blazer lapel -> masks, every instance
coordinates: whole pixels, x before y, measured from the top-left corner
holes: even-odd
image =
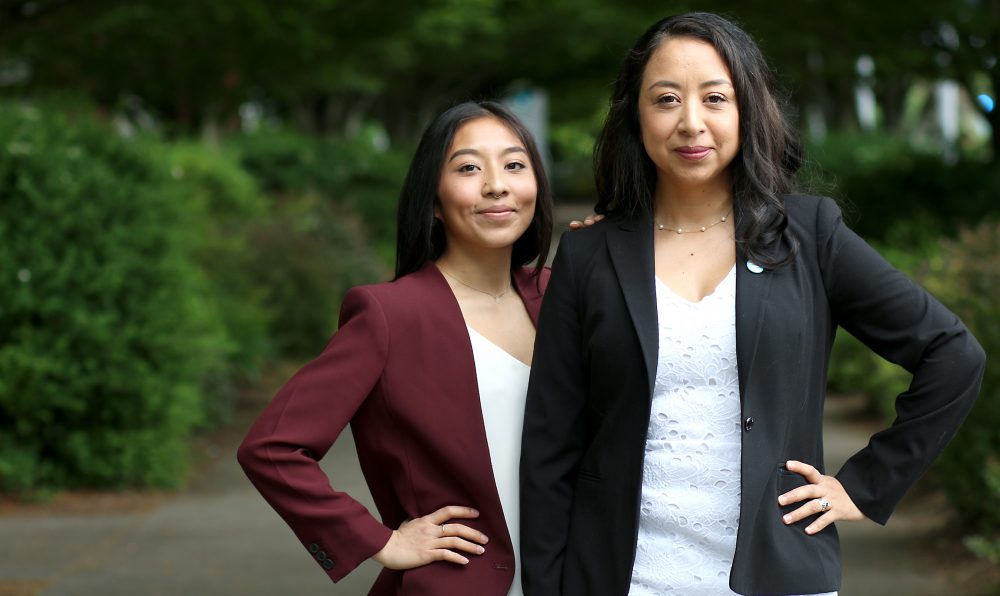
[[[441,351],[440,342],[449,342],[447,349],[448,358],[442,360],[442,372],[455,390],[447,395],[450,406],[458,414],[452,419],[460,423],[451,439],[464,453],[469,462],[473,463],[468,470],[465,482],[475,485],[477,491],[483,491],[492,502],[480,505],[491,507],[496,511],[502,510],[492,466],[488,465],[491,459],[481,404],[476,366],[470,335],[459,304],[449,284],[434,262],[428,262],[423,268],[411,275],[419,280],[426,293],[422,302],[434,310],[433,316],[437,327],[432,338],[427,342],[428,349]],[[535,301],[539,300],[535,289]]]
[[[620,222],[619,227],[608,230],[608,246],[611,259],[628,308],[630,317],[636,331],[643,355],[650,391],[654,386],[654,379],[658,354],[658,322],[655,295],[652,231],[652,219],[644,215]]]
[[[533,324],[536,328],[543,293],[549,274],[547,268],[541,272],[539,277],[532,275],[534,269],[528,268],[519,268],[514,271],[512,275],[515,291],[519,294]]]
[[[774,273],[771,271],[762,269],[751,260],[738,248],[736,268],[736,338],[737,360],[741,408],[744,402],[744,397],[753,369],[760,333],[764,326],[765,307]]]

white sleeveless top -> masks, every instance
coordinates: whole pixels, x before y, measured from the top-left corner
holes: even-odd
[[[741,498],[741,415],[737,369],[735,315],[736,274],[733,267],[712,293],[695,304],[677,295],[659,279],[655,280],[659,331],[659,352],[645,452],[638,539],[629,596],[702,595],[732,595],[729,578],[735,550]]]
[[[493,471],[505,519],[514,550],[515,564],[515,577],[507,596],[522,596],[519,543],[519,464],[523,419],[530,367],[472,329],[467,326],[473,350],[481,404]]]

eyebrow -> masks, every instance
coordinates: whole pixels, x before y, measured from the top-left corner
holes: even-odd
[[[703,88],[716,86],[727,85],[733,87],[730,81],[721,77],[720,79],[714,79],[706,81],[700,84],[698,88]],[[667,80],[661,80],[655,82],[649,86],[649,90],[658,87],[665,87],[677,89],[682,88],[679,83]]]
[[[456,150],[448,159],[449,162],[460,156],[469,155],[481,156],[482,154],[477,149],[470,148]],[[505,149],[501,152],[501,155],[506,155],[512,153],[527,153],[523,147],[517,146],[512,146]]]

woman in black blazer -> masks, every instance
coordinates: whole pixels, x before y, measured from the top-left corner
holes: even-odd
[[[868,519],[884,525],[898,501],[949,441],[973,404],[984,368],[985,353],[957,317],[885,261],[843,223],[838,206],[828,199],[790,194],[792,178],[801,161],[800,148],[772,90],[772,75],[755,42],[732,22],[712,14],[692,13],[658,21],[636,42],[621,68],[595,154],[598,212],[609,216],[594,227],[563,237],[541,312],[526,408],[521,459],[521,540],[523,586],[527,596],[612,596],[666,594],[826,594],[840,589],[840,557],[835,522]],[[830,348],[838,325],[914,375],[911,387],[897,398],[895,422],[877,434],[832,477],[823,470],[822,413]]]

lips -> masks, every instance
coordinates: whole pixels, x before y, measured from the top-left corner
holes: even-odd
[[[690,160],[699,160],[705,158],[710,153],[711,149],[710,147],[696,146],[682,146],[674,150],[682,158]]]
[[[488,215],[502,215],[515,212],[515,210],[513,207],[505,206],[498,206],[492,206],[478,211],[478,213]]]

